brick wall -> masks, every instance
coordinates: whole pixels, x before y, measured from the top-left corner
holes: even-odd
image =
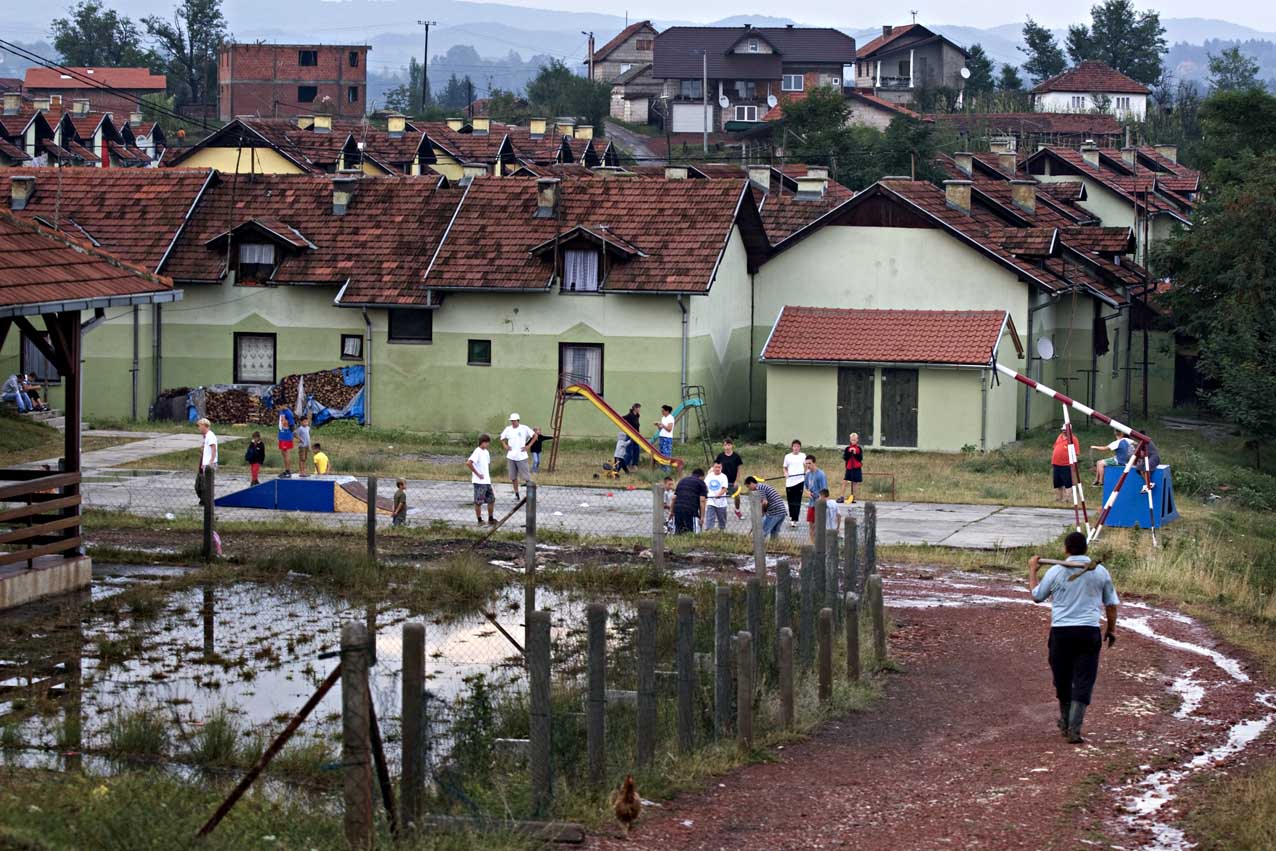
[[[321,111],[341,116],[361,116],[366,112],[367,90],[367,48],[362,46],[268,45],[235,45],[226,47],[219,57],[219,116],[226,121],[237,115],[259,115],[265,117],[289,117]],[[313,87],[316,91],[314,101],[302,101],[299,96],[299,87]],[[316,62],[313,66],[299,63],[301,51],[314,51]],[[351,66],[350,57],[355,53],[356,64]]]

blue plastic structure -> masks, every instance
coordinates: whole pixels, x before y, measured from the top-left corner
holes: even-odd
[[[1143,486],[1143,477],[1132,470],[1107,518],[1106,525],[1110,527],[1133,528],[1158,528],[1180,517],[1176,509],[1170,465],[1162,464],[1152,472],[1153,492],[1153,510],[1149,512],[1148,499]],[[1105,504],[1122,472],[1122,466],[1104,466],[1103,495]]]

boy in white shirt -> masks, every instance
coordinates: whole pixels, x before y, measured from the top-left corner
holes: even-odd
[[[791,452],[783,457],[782,467],[784,476],[790,524],[790,528],[796,528],[800,513],[803,495],[805,490],[806,463],[806,455],[802,450],[802,441],[794,439],[791,444]]]
[[[514,498],[519,500],[519,481],[530,482],[530,465],[527,447],[540,435],[539,429],[533,429],[521,424],[520,415],[516,412],[509,415],[510,424],[501,432],[500,437],[503,446],[507,451],[506,455],[510,476],[512,481]]]
[[[480,435],[477,446],[466,461],[466,466],[470,470],[474,497],[474,510],[477,523],[483,525],[482,506],[487,505],[488,524],[495,525],[494,512],[495,497],[490,476],[490,435],[485,433]]]
[[[708,490],[706,529],[710,530],[714,528],[716,523],[718,527],[725,531],[729,498],[729,483],[720,463],[716,462],[712,465],[709,475],[705,479],[705,483]]]
[[[654,424],[658,427],[657,442],[657,451],[666,458],[672,458],[673,444],[673,431],[677,420],[672,415],[672,407],[666,404],[661,406],[662,415],[660,420]],[[669,471],[668,464],[664,470]]]
[[[201,458],[195,484],[196,495],[201,506],[205,504],[205,469],[211,469],[216,470],[218,462],[218,442],[217,437],[211,429],[211,422],[206,418],[200,418],[196,424],[198,429],[202,436],[202,443]]]

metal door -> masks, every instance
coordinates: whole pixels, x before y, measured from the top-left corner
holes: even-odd
[[[917,447],[918,375],[917,369],[893,369],[883,368],[882,373],[882,446]]]
[[[874,395],[874,369],[870,367],[844,367],[838,369],[837,402],[837,433],[836,440],[840,444],[846,441],[850,432],[858,432],[863,445],[873,445]]]

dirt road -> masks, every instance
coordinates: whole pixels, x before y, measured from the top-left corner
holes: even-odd
[[[750,766],[721,778],[707,790],[647,811],[629,842],[599,836],[592,847],[672,849],[1063,849],[1119,847],[1178,851],[1192,846],[1179,828],[1187,778],[1276,751],[1266,732],[1276,718],[1276,699],[1253,676],[1251,668],[1188,617],[1125,600],[1120,643],[1103,655],[1095,702],[1087,720],[1087,746],[1068,746],[1054,727],[1056,709],[1045,659],[1048,610],[1030,604],[1021,585],[964,574],[936,574],[904,568],[886,570],[887,600],[895,626],[891,651],[904,670],[888,676],[885,697],[869,711],[829,725],[811,740],[784,750],[774,764]]]

